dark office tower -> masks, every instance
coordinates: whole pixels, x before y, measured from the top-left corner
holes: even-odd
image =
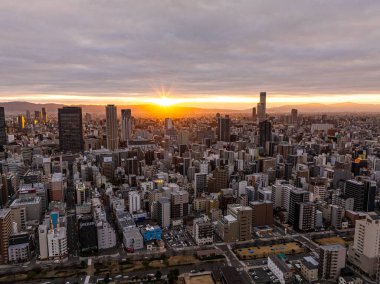
[[[368,180],[366,180],[363,182],[355,180],[347,180],[345,184],[345,197],[354,199],[354,211],[363,211],[367,212],[374,211],[375,196],[376,190],[376,183]]]
[[[98,250],[97,228],[92,216],[93,215],[84,215],[79,219],[78,223],[78,226],[79,244],[81,252],[94,252],[98,251]]]
[[[259,146],[265,147],[267,141],[271,141],[272,135],[272,126],[270,121],[266,120],[259,123]]]
[[[71,152],[73,153],[82,152],[84,145],[83,141],[82,118],[82,111],[80,107],[64,107],[58,110],[58,116],[59,136],[60,150],[63,152]]]
[[[39,124],[41,122],[42,118],[41,112],[39,111],[35,111],[35,122],[36,120]]]
[[[106,108],[106,121],[107,141],[107,148],[112,151],[118,149],[118,137],[117,116],[117,107],[114,105],[107,105]]]
[[[375,200],[377,188],[376,182],[375,181],[365,180],[363,181],[364,185],[365,194],[364,207],[364,211],[370,212],[374,211],[375,207]]]
[[[124,142],[125,142],[131,138],[132,130],[132,122],[131,109],[122,109],[121,112],[121,141]]]
[[[297,124],[298,116],[298,110],[296,109],[292,109],[291,112],[291,123],[293,124]]]
[[[308,191],[296,189],[292,189],[290,192],[289,203],[289,210],[288,214],[289,218],[289,223],[293,225],[294,225],[296,220],[297,220],[296,213],[296,204],[299,203],[308,202],[309,200],[309,195],[310,193]]]
[[[47,123],[47,119],[48,120],[46,108],[42,108],[42,121],[43,123]]]
[[[5,114],[4,107],[0,107],[0,146],[6,144],[6,127]]]
[[[252,110],[252,119],[255,124],[257,121],[257,116],[256,107],[253,107]]]
[[[230,119],[228,115],[227,115],[223,118],[224,117],[219,117],[218,120],[218,126],[217,133],[218,139],[219,141],[230,142]]]
[[[27,110],[26,113],[26,120],[29,124],[31,121],[31,115],[30,110]]]
[[[23,115],[18,115],[17,120],[18,128],[19,130],[23,130],[25,126],[25,119]]]

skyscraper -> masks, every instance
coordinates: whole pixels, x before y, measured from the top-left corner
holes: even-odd
[[[6,127],[5,114],[4,107],[0,107],[0,145],[5,145],[6,143]]]
[[[258,121],[260,122],[265,120],[266,118],[266,92],[260,92],[260,101],[257,105],[257,109]]]
[[[25,125],[25,119],[23,115],[21,114],[17,116],[18,129],[20,130],[24,129]]]
[[[291,112],[291,124],[297,124],[298,116],[298,110],[296,109],[292,109]]]
[[[82,117],[82,111],[80,107],[64,107],[58,110],[58,116],[59,136],[60,150],[63,152],[71,152],[73,153],[82,152],[84,147],[83,142]]]
[[[230,142],[230,119],[228,115],[227,115],[223,118],[224,117],[219,117],[218,120],[217,133],[218,139],[219,141]]]
[[[113,151],[117,149],[118,147],[118,137],[117,116],[117,107],[114,105],[107,105],[106,108],[106,123],[107,143],[107,147],[108,149]]]
[[[252,119],[255,124],[257,121],[257,114],[256,107],[253,107],[252,110]]]
[[[259,124],[259,146],[265,147],[267,141],[271,141],[272,137],[272,126],[270,121],[266,120],[265,121],[261,121]]]
[[[121,141],[125,142],[131,138],[132,128],[132,124],[131,109],[122,109],[121,112]]]
[[[42,108],[42,121],[43,123],[47,123],[47,118],[48,120],[47,116],[47,113],[46,108]]]

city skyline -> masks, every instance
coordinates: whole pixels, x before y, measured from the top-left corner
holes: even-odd
[[[211,108],[218,107],[244,108],[246,104],[257,104],[257,92],[264,90],[271,94],[268,103],[269,107],[282,105],[324,102],[330,104],[346,101],[361,103],[377,103],[380,98],[379,78],[378,31],[380,6],[377,2],[338,1],[333,3],[294,1],[290,3],[241,1],[233,4],[226,1],[211,3],[202,1],[180,2],[174,3],[170,1],[143,3],[132,3],[117,1],[112,5],[105,5],[101,1],[63,2],[36,1],[34,7],[7,1],[0,3],[0,15],[5,28],[0,33],[2,40],[0,44],[2,68],[0,83],[0,102],[11,101],[27,101],[37,103],[93,104],[116,104],[131,105],[153,103],[166,106],[171,105]]]

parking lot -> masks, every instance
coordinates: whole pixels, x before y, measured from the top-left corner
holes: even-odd
[[[177,248],[193,246],[195,246],[195,243],[191,236],[186,230],[184,226],[178,226],[169,230],[165,230],[163,233],[163,239],[167,245],[168,247]]]
[[[279,283],[279,281],[267,267],[263,267],[265,268],[261,268],[253,269],[249,270],[249,273],[250,277],[254,280],[254,283]]]

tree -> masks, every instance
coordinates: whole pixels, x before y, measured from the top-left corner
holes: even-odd
[[[158,269],[155,274],[155,278],[158,280],[160,280],[162,276],[162,274]]]
[[[174,270],[170,270],[168,275],[168,279],[170,284],[174,284],[178,279],[179,274],[179,270],[177,269],[172,269]]]

